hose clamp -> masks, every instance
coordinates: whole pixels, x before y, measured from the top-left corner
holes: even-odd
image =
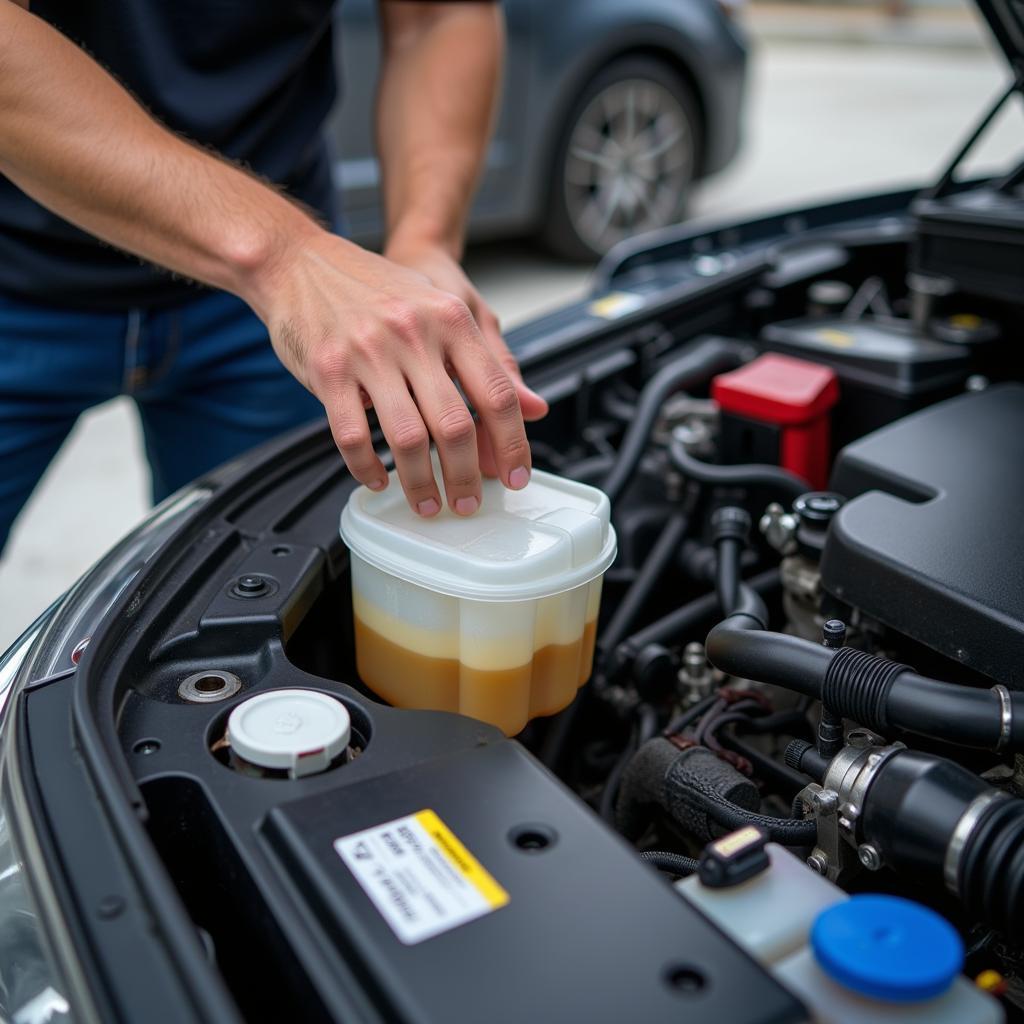
[[[838,824],[854,846],[861,840],[859,826],[866,793],[882,766],[894,755],[906,748],[902,743],[886,745],[865,730],[854,730],[848,739],[857,738],[860,742],[856,745],[850,743],[839,752],[830,764],[822,784],[839,796]]]
[[[992,803],[1002,799],[1008,798],[1008,794],[996,789],[991,789],[980,794],[971,801],[957,823],[947,846],[943,866],[943,875],[945,886],[953,894],[959,896],[959,865],[967,842],[985,812]]]
[[[1013,710],[1010,692],[1005,685],[997,684],[990,689],[996,694],[1000,702],[1000,730],[998,740],[994,751],[999,752],[1007,748],[1010,742],[1013,722]]]
[[[865,730],[852,730],[847,744],[831,761],[821,785],[811,783],[797,796],[804,806],[810,809],[817,827],[817,843],[808,862],[813,868],[834,882],[840,882],[859,863],[858,850],[862,839],[860,823],[865,795],[881,767],[893,756],[906,748],[901,744],[885,745],[881,739]]]

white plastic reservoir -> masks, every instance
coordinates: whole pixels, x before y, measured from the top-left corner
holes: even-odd
[[[928,908],[894,897],[878,895],[849,896],[780,845],[767,844],[770,867],[736,886],[721,888],[706,887],[695,874],[677,883],[675,888],[804,1002],[816,1024],[1001,1024],[1005,1017],[1000,1003],[962,976],[963,949],[958,936],[947,922]]]
[[[509,735],[520,731],[532,717],[553,714],[568,705],[591,671],[603,574],[615,557],[616,545],[608,498],[598,489],[536,470],[527,487],[512,492],[493,479],[483,482],[482,508],[471,517],[458,517],[446,509],[429,520],[410,511],[395,474],[383,493],[360,487],[352,494],[341,515],[341,534],[351,552],[357,667],[362,681],[384,700],[396,706],[454,711],[497,725]]]

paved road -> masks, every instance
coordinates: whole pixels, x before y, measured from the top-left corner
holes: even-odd
[[[885,187],[932,176],[976,114],[1006,78],[1002,62],[983,51],[766,42],[759,46],[753,63],[747,139],[743,155],[732,168],[702,189],[693,206],[696,217],[726,217],[785,204],[804,203],[857,188]],[[129,404],[121,399],[85,416],[22,516],[0,569],[0,650],[4,649],[28,622],[76,578],[146,510],[146,479],[138,426]],[[495,244],[472,251],[469,262],[472,273],[505,322],[511,324],[571,299],[585,287],[588,269],[558,263],[524,244]],[[1013,152],[1005,133],[989,148],[991,155]]]

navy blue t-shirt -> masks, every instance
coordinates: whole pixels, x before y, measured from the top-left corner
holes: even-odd
[[[241,161],[329,218],[331,199],[330,168],[321,129],[336,94],[332,47],[332,0],[32,0],[31,11],[57,27],[107,69],[163,124],[195,141]],[[0,294],[77,307],[115,309],[166,304],[197,294],[196,286],[102,243],[45,209],[0,175]]]

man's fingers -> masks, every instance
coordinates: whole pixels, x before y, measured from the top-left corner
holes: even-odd
[[[449,355],[464,391],[472,402],[488,435],[498,478],[508,487],[515,490],[525,487],[530,477],[531,458],[516,386],[510,377],[485,345],[464,342],[450,347]]]
[[[386,469],[374,450],[360,389],[353,386],[344,390],[325,404],[333,437],[352,475],[361,483],[373,490],[381,490],[386,487],[388,478]]]
[[[437,514],[441,508],[441,500],[434,476],[429,451],[430,436],[427,427],[403,377],[389,373],[376,381],[365,383],[377,413],[378,420],[393,455],[400,482],[410,506],[418,514],[428,518]]]
[[[476,426],[464,401],[448,376],[442,373],[422,377],[412,381],[412,391],[437,448],[442,468],[447,502],[452,511],[460,515],[471,515],[480,507],[481,483],[476,446]]]
[[[486,306],[482,306],[475,315],[485,341],[515,385],[523,418],[527,423],[542,419],[548,412],[548,403],[539,395],[528,387],[523,381],[517,361],[508,348],[501,333],[498,319]]]

